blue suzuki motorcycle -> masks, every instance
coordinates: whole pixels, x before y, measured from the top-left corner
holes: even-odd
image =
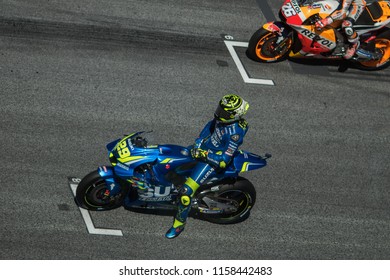
[[[180,189],[197,163],[192,157],[190,151],[191,147],[184,147],[176,145],[148,145],[146,138],[142,136],[145,132],[137,132],[111,142],[107,146],[111,166],[102,166],[85,176],[80,182],[76,190],[76,202],[80,207],[93,211],[110,210],[122,206],[128,209],[144,209],[165,210],[176,209]],[[219,172],[205,184],[200,186],[192,198],[192,212],[206,220],[214,223],[227,224],[241,222],[248,217],[256,199],[256,192],[252,183],[238,174],[264,167],[271,155],[261,156],[241,150],[235,153],[233,159],[227,168]]]

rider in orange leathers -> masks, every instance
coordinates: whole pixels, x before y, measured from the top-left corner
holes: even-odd
[[[353,25],[365,9],[366,5],[365,0],[339,0],[340,3],[338,9],[329,16],[316,22],[316,28],[321,29],[337,20],[343,20],[342,24],[342,28],[347,37],[350,44],[344,56],[345,59],[351,59],[356,52],[359,46],[359,36],[357,32],[353,29]]]

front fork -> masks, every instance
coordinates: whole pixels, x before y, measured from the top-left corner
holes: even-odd
[[[102,179],[104,179],[106,183],[108,192],[106,191],[105,195],[110,196],[114,196],[120,193],[121,193],[122,188],[120,184],[115,180],[116,175],[115,177],[114,169],[110,166],[101,166],[98,168],[98,172]]]
[[[278,35],[278,39],[276,42],[277,45],[275,49],[276,52],[280,52],[285,46],[285,45],[290,39],[291,38],[293,41],[293,31],[290,27],[286,26],[283,22],[274,21],[276,22],[270,22],[266,23],[261,27],[264,29],[270,32],[279,34]],[[294,41],[291,43],[293,44],[295,42]]]

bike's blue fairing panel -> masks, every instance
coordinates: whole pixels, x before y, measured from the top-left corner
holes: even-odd
[[[237,173],[245,172],[261,168],[267,165],[267,164],[266,160],[262,157],[258,155],[245,151],[240,150],[236,156],[235,154],[234,161],[234,169],[235,169]]]
[[[119,138],[111,142],[106,145],[107,150],[111,152],[119,141],[122,139]]]
[[[170,185],[171,183],[166,178],[167,172],[175,172],[180,175],[186,177],[190,176],[192,170],[196,163],[190,154],[191,147],[186,147],[175,145],[164,145],[140,147],[134,145],[134,138],[143,132],[138,132],[112,142],[107,145],[112,166],[112,174],[108,175],[104,173],[105,178],[117,176],[128,179],[135,175],[135,169],[140,166],[147,163],[151,163],[153,172],[154,180],[157,180],[160,185]],[[264,167],[267,163],[265,159],[258,155],[245,151],[241,150],[235,153],[232,163],[222,172],[217,172],[215,179],[221,179],[225,177],[237,177],[239,173],[245,172]]]
[[[106,181],[107,185],[110,189],[111,194],[114,195],[120,192],[121,188],[120,184],[115,180],[115,173],[113,167],[107,166],[100,166],[98,169],[99,175]]]

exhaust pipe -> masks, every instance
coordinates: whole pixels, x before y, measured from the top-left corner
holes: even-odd
[[[356,52],[356,55],[359,56],[355,59],[359,60],[360,59],[369,60],[377,60],[381,58],[381,54],[375,53],[359,48]]]

